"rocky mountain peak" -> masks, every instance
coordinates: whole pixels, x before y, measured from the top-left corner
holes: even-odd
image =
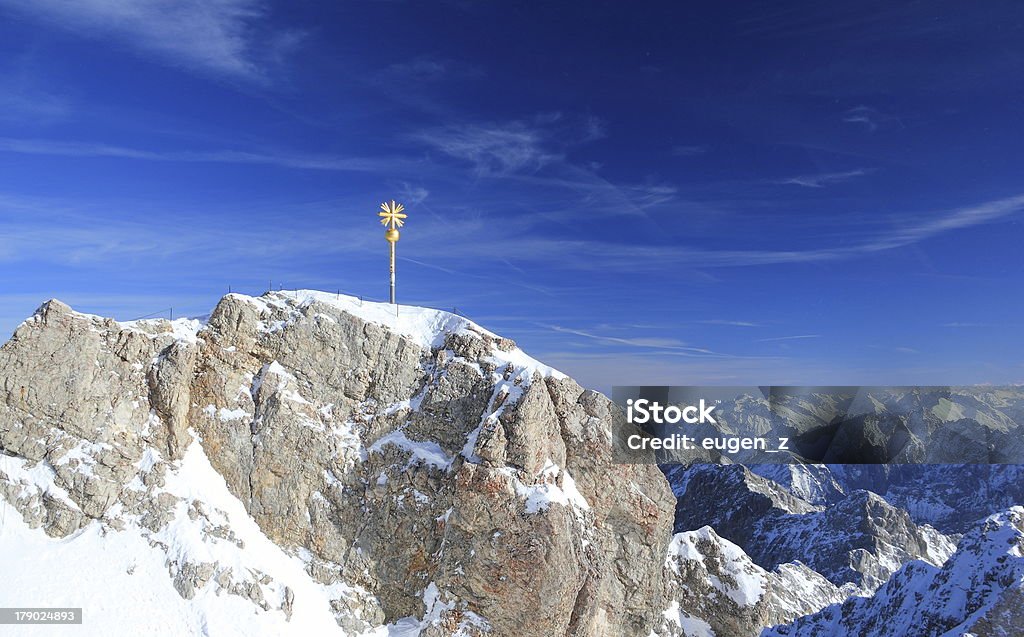
[[[940,567],[920,561],[909,561],[870,597],[850,597],[846,602],[831,605],[816,613],[765,631],[764,637],[807,635],[852,635],[869,634],[884,637],[913,634],[930,637],[944,635],[1013,635],[1024,623],[1024,522],[1024,508],[1019,506],[988,517],[963,537],[953,555]]]
[[[611,451],[612,402],[524,353],[513,343],[456,314],[311,291],[224,296],[206,319],[118,321],[77,312],[58,300],[48,301],[0,347],[0,539],[19,588],[29,587],[55,605],[89,607],[100,635],[157,622],[170,634],[330,634],[384,637],[500,636],[681,637],[768,635],[944,634],[963,629],[986,635],[1020,624],[1020,507],[975,524],[969,516],[1019,504],[1021,467],[952,465],[700,465],[663,467],[614,463]],[[1021,392],[987,390],[977,412],[1017,413]],[[824,421],[836,406],[826,395],[792,408]],[[974,404],[959,394],[935,405],[950,419]],[[762,401],[745,401],[761,427]],[[124,607],[143,609],[125,618]]]
[[[423,634],[636,635],[652,631],[663,607],[662,563],[671,528],[673,497],[657,467],[612,464],[610,453],[611,402],[523,353],[512,343],[459,316],[435,310],[371,303],[340,295],[300,291],[223,297],[205,323],[189,320],[120,322],[75,312],[60,301],[48,301],[0,350],[0,491],[28,529],[39,526],[54,537],[97,530],[137,538],[163,557],[163,582],[191,608],[181,621],[209,621],[222,595],[247,600],[259,610],[260,633],[273,627],[322,626],[326,617],[346,634],[369,634],[388,626],[414,626]],[[133,578],[127,568],[118,579],[129,589]]]

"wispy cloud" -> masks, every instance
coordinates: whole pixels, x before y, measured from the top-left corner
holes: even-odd
[[[826,369],[815,361],[795,360],[784,357],[684,357],[651,350],[617,351],[613,352],[575,351],[539,348],[531,353],[557,368],[569,373],[584,386],[608,392],[614,385],[663,385],[668,378],[677,384],[705,385],[712,384],[741,385],[822,383],[822,378],[835,385],[866,383],[872,378],[871,373],[851,370]],[[899,371],[891,374],[891,382],[898,382]]]
[[[537,114],[533,118],[494,123],[478,123],[452,124],[425,129],[411,135],[412,140],[442,153],[447,156],[470,164],[478,176],[492,176],[533,175],[545,167],[557,166],[593,174],[592,168],[570,165],[566,158],[567,149],[604,138],[607,134],[607,123],[597,116],[571,117],[556,111]]]
[[[917,215],[903,215],[893,218],[891,224],[857,244],[780,250],[762,250],[710,249],[697,246],[616,244],[604,241],[569,240],[536,236],[523,238],[516,243],[516,257],[522,260],[541,260],[574,269],[631,272],[661,271],[673,267],[737,267],[792,263],[810,263],[847,260],[912,245],[944,233],[995,222],[1024,211],[1024,194],[1007,198],[936,213],[928,217]],[[484,243],[472,243],[449,251],[448,255],[483,256],[494,250],[494,246]]]
[[[685,157],[703,155],[708,151],[708,147],[701,145],[676,145],[671,150],[671,154],[675,156]]]
[[[1024,194],[1014,197],[956,209],[926,219],[901,217],[898,223],[856,245],[786,250],[719,250],[690,245],[652,246],[566,238],[486,226],[482,219],[463,216],[456,218],[463,232],[453,233],[450,224],[436,224],[418,229],[419,251],[411,244],[404,255],[455,272],[473,271],[468,265],[492,258],[514,244],[514,261],[529,270],[536,263],[563,270],[633,273],[662,272],[672,268],[736,267],[788,263],[810,263],[851,259],[920,242],[937,235],[1003,219],[1024,209]],[[121,222],[100,228],[89,222],[97,212],[68,201],[25,200],[0,196],[0,217],[7,216],[0,239],[0,256],[8,260],[37,255],[70,263],[128,256],[203,258],[208,254],[248,256],[256,254],[282,259],[316,251],[328,254],[369,252],[372,238],[359,232],[339,234],[352,241],[337,241],[316,228],[317,213],[291,206],[297,218],[309,218],[309,227],[293,228],[283,236],[256,229],[243,235],[237,227],[213,228],[205,221],[202,232],[184,233],[179,223],[164,227],[150,219],[145,223]],[[127,212],[103,210],[105,214],[131,219]],[[443,241],[445,250],[438,252],[430,247]],[[341,205],[331,201],[331,210]],[[589,337],[606,337],[588,332]]]
[[[624,345],[634,347],[649,348],[672,351],[688,355],[717,357],[728,356],[727,354],[722,354],[706,349],[687,346],[684,342],[671,338],[645,337],[627,338],[601,335],[586,331],[554,325],[544,326],[556,332],[570,334],[606,343]]]
[[[918,242],[922,240],[942,233],[992,222],[1020,212],[1024,207],[1024,194],[975,205],[959,208],[931,219],[925,219],[910,223],[865,246],[874,251],[889,249]]]
[[[812,188],[822,188],[826,186],[851,180],[852,179],[866,175],[870,171],[863,169],[842,172],[824,173],[819,174],[798,176],[782,180],[778,183],[796,185]]]
[[[421,57],[410,61],[392,64],[385,70],[389,75],[420,80],[437,78],[445,75],[449,68],[449,62],[425,57]]]
[[[845,112],[842,117],[842,122],[861,126],[869,132],[874,132],[886,125],[895,124],[902,127],[902,123],[897,117],[883,113],[876,109],[865,105],[861,105],[850,109]]]
[[[869,348],[906,355],[916,355],[921,353],[920,350],[906,346],[894,346],[872,345],[868,345]]]
[[[11,85],[10,83],[0,81],[0,120],[13,121],[30,121],[36,124],[57,122],[67,119],[71,112],[71,108],[68,100],[54,94]]]
[[[941,325],[941,327],[950,328],[982,328],[993,327],[993,325],[988,323],[964,322],[949,322]]]
[[[408,205],[414,206],[418,206],[424,203],[430,194],[426,188],[412,185],[407,182],[402,182],[398,189],[403,202]]]
[[[804,335],[797,335],[777,337],[758,339],[758,342],[774,342],[785,341],[800,340],[821,338],[821,335],[817,334],[806,334]]]
[[[346,157],[295,153],[286,151],[265,153],[235,150],[181,151],[158,151],[92,142],[75,142],[33,139],[0,138],[0,152],[6,152],[23,154],[74,157],[100,157],[157,161],[273,165],[289,168],[343,171],[356,171],[393,170],[398,160],[392,159],[360,157]]]
[[[479,78],[485,76],[481,68],[451,59],[426,56],[422,56],[406,61],[392,64],[383,71],[389,80],[398,80],[420,82],[427,82],[439,80],[446,78]]]
[[[8,53],[0,63],[0,122],[13,122],[30,124],[34,126],[45,125],[66,121],[73,113],[72,101],[67,94],[67,83],[51,84],[40,74],[40,55],[36,48],[32,47],[23,52],[12,54]]]
[[[302,35],[295,32],[273,32],[266,28],[264,0],[182,0],[171,2],[159,0],[36,0],[27,3],[16,0],[0,0],[0,5],[42,22],[91,38],[117,38],[142,51],[150,53],[173,65],[229,76],[250,79],[265,79],[267,67],[294,45]]]
[[[272,231],[234,222],[224,207],[179,205],[133,201],[97,201],[86,204],[68,199],[10,197],[0,194],[0,261],[23,263],[29,260],[42,263],[88,267],[104,267],[116,262],[145,264],[144,270],[151,272],[172,263],[183,271],[202,271],[209,266],[234,260],[259,258],[275,265],[278,270],[305,254],[335,255],[344,253],[353,260],[370,253],[376,234],[342,232],[338,235],[324,233],[320,219],[323,213],[313,206],[289,205],[289,223]],[[268,211],[250,203],[253,216],[266,216]],[[340,204],[331,201],[325,208],[334,209]]]
[[[572,221],[584,210],[588,216],[623,216],[646,217],[649,211],[676,199],[678,192],[676,187],[650,176],[640,183],[615,182],[601,175],[601,166],[587,161],[574,161],[571,157],[574,148],[599,140],[606,135],[606,122],[596,116],[572,116],[556,111],[540,113],[529,118],[495,123],[473,122],[432,127],[409,134],[410,140],[436,152],[429,159],[447,174],[466,167],[474,177],[507,181],[506,186],[516,187],[516,206],[530,211],[505,220],[520,226],[530,225],[531,218],[536,225]],[[542,200],[539,207],[530,203]],[[507,204],[506,198],[499,205]]]
[[[589,116],[584,118],[582,126],[583,132],[581,141],[586,142],[598,140],[607,136],[607,123],[601,118],[594,116]]]
[[[730,326],[739,327],[760,327],[761,325],[757,323],[746,321],[729,320],[721,319],[710,319],[708,320],[702,320],[696,321],[696,323],[710,325]]]
[[[469,124],[465,125],[450,125],[422,131],[413,135],[414,139],[451,157],[471,163],[477,175],[506,175],[523,171],[533,172],[548,164],[562,159],[563,155],[547,148],[547,140],[543,130],[520,121],[496,125]]]

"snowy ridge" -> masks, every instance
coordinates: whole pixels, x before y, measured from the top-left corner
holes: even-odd
[[[738,546],[720,536],[710,527],[705,526],[697,530],[676,534],[669,543],[664,566],[670,582],[670,603],[663,614],[669,634],[691,637],[754,635],[764,626],[802,616],[844,599],[850,592],[839,588],[800,562],[783,564],[770,571],[761,568]]]
[[[15,331],[28,324],[43,322],[45,313],[51,305],[61,306],[68,315],[88,322],[96,332],[112,328],[126,329],[153,338],[164,336],[169,336],[173,339],[191,343],[195,343],[199,333],[206,325],[205,319],[184,317],[172,320],[161,318],[155,318],[120,321],[110,318],[88,313],[73,310],[58,299],[51,299],[39,307],[31,316],[21,323]]]
[[[673,538],[669,546],[666,566],[678,574],[680,570],[679,561],[697,561],[704,562],[708,558],[698,548],[698,542],[714,543],[718,546],[717,565],[707,574],[707,581],[714,589],[727,596],[738,605],[749,606],[757,603],[765,593],[766,572],[754,564],[741,548],[732,543],[717,536],[710,527],[706,526],[695,531],[677,534]]]
[[[922,637],[949,637],[978,634],[1011,635],[998,627],[1021,627],[1024,623],[1024,520],[1024,507],[1016,507],[991,516],[962,538],[955,554],[940,568],[918,561],[909,562],[870,597],[853,597],[843,603],[830,606],[820,612],[764,631],[764,637],[840,636],[868,634],[879,637],[918,635]]]
[[[504,339],[464,317],[437,309],[362,300],[358,297],[312,290],[271,291],[258,298],[235,293],[226,297],[243,300],[269,312],[270,306],[296,312],[315,303],[322,303],[406,337],[425,349],[435,349],[443,346],[446,337],[451,334],[483,335],[496,340]],[[518,348],[512,348],[508,351],[496,350],[495,357],[503,363],[538,372],[543,376],[566,377],[561,372],[534,359]],[[266,325],[268,331],[282,329],[282,324]]]

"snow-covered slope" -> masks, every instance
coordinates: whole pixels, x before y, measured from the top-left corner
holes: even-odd
[[[0,578],[0,600],[13,607],[83,607],[84,625],[59,628],[69,634],[118,635],[136,629],[150,635],[190,635],[325,634],[338,629],[329,601],[351,591],[318,584],[309,577],[301,554],[290,555],[266,537],[211,466],[198,441],[191,444],[181,460],[164,464],[152,450],[145,458],[137,479],[126,487],[137,506],[114,505],[103,516],[65,537],[53,538],[26,523],[20,511],[0,498],[0,544],[6,577]],[[26,501],[62,491],[42,462],[27,470],[23,459],[0,455],[0,478],[10,499]],[[39,635],[39,626],[4,627],[4,635]],[[361,634],[382,636],[394,633],[395,627],[380,626]]]
[[[366,322],[381,326],[391,332],[405,337],[417,345],[428,350],[440,348],[451,335],[485,336],[499,344],[491,354],[501,363],[514,365],[530,374],[534,372],[563,379],[565,375],[527,355],[512,342],[499,336],[462,316],[436,309],[367,301],[352,296],[311,290],[271,292],[260,297],[232,294],[227,297],[241,300],[256,307],[264,316],[276,316],[283,312],[286,317],[264,322],[261,328],[269,332],[283,330],[293,321],[304,319],[304,311],[316,304],[332,308]],[[320,315],[328,321],[330,316]]]
[[[830,606],[820,612],[765,631],[762,637],[852,637],[866,635],[878,637],[961,637],[967,635],[1014,637],[1024,632],[1024,507],[1015,507],[1007,511],[993,515],[963,537],[955,553],[941,568],[919,561],[909,562],[870,597],[853,597],[843,603]]]
[[[761,628],[814,612],[828,605],[844,600],[850,592],[838,588],[822,576],[801,563],[787,563],[768,571],[756,565],[738,546],[719,536],[708,526],[693,531],[676,534],[669,545],[665,563],[671,581],[669,606],[664,613],[666,629],[688,637],[705,637],[709,635],[756,635]]]
[[[687,531],[709,524],[722,536],[742,547],[754,562],[767,569],[798,560],[839,586],[850,582],[865,591],[872,591],[908,560],[919,558],[940,566],[954,548],[953,540],[928,525],[916,525],[909,515],[870,491],[858,490],[828,498],[821,504],[813,504],[795,495],[802,492],[817,500],[823,475],[817,471],[809,479],[790,482],[790,489],[738,465],[696,465],[667,468],[667,475],[677,496],[676,531]],[[799,474],[796,467],[781,466],[777,471],[786,479]],[[716,507],[706,507],[701,503],[716,502]]]
[[[656,467],[615,465],[610,458],[611,402],[523,353],[516,345],[454,314],[309,291],[225,296],[205,323],[189,320],[120,322],[75,312],[56,300],[43,305],[0,349],[0,552],[7,576],[0,584],[5,605],[83,607],[84,624],[67,629],[77,635],[143,634],[204,635],[538,635],[649,632],[661,618],[662,558],[671,527],[672,494]]]

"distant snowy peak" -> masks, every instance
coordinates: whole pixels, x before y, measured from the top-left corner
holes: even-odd
[[[667,575],[674,585],[670,592],[671,602],[664,614],[666,633],[693,637],[706,637],[710,635],[755,635],[762,627],[811,613],[846,598],[845,592],[801,563],[783,564],[770,571],[760,568],[735,544],[719,536],[708,526],[692,531],[676,534],[669,545],[665,563]]]
[[[842,603],[830,606],[817,613],[765,631],[764,637],[838,637],[868,635],[879,637],[951,637],[965,635],[1019,636],[1024,620],[1024,507],[1014,507],[1006,511],[991,516],[962,538],[955,552],[940,568],[917,560],[908,563],[870,597],[853,597]]]
[[[833,506],[856,490],[867,490],[879,495],[893,506],[907,511],[917,525],[927,524],[952,537],[961,534],[992,513],[1024,503],[1024,465],[1001,464],[987,465],[954,464],[856,465],[793,464],[789,465],[753,465],[750,470],[781,485],[791,494],[819,506]]]
[[[694,465],[690,467],[670,467],[667,474],[677,496],[676,531],[688,531],[708,523],[720,535],[741,546],[754,562],[765,568],[799,560],[839,586],[850,582],[865,591],[872,591],[909,559],[922,558],[938,566],[955,549],[951,539],[930,526],[915,524],[909,515],[874,493],[864,490],[852,491],[825,505],[814,505],[794,495],[777,482],[756,474],[743,466]],[[817,468],[806,480],[793,467],[772,468],[769,474],[779,474],[791,484],[829,483],[828,475]],[[821,494],[816,489],[800,487],[799,491]],[[709,509],[707,502],[715,502],[716,506]]]
[[[841,484],[826,465],[814,464],[762,464],[749,467],[752,472],[769,479],[782,486],[793,495],[807,502],[817,506],[823,506],[841,499],[846,492]]]

